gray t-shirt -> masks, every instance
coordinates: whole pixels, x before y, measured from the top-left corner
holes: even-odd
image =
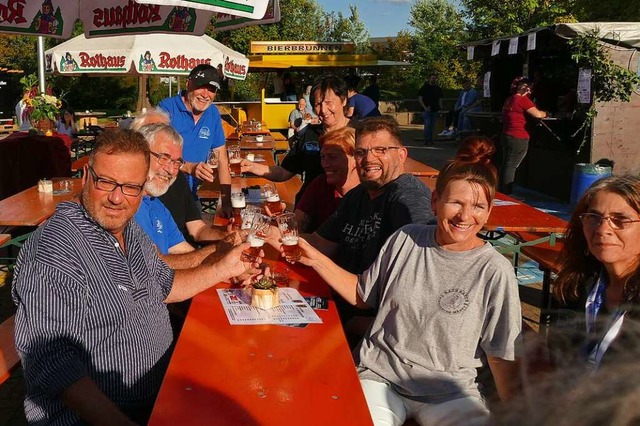
[[[508,360],[515,360],[521,329],[521,312],[516,278],[509,262],[488,243],[478,248],[463,252],[447,251],[435,242],[435,226],[407,225],[391,236],[370,268],[359,277],[358,293],[368,305],[379,308],[373,325],[361,343],[357,362],[360,378],[390,383],[397,392],[430,403],[437,403],[468,396],[480,396],[475,380],[477,367],[483,365],[483,354]]]

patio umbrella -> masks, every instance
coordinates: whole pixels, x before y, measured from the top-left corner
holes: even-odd
[[[188,7],[196,9],[206,10],[229,14],[254,19],[262,19],[265,15],[269,0],[179,0],[136,0],[138,3],[145,4],[166,5]]]
[[[142,35],[121,35],[88,39],[83,34],[45,51],[47,71],[72,76],[83,74],[94,75],[141,75],[143,82],[147,75],[187,75],[193,67],[204,62],[217,68],[226,78],[245,80],[250,61],[243,55],[227,47],[206,35],[199,36],[176,34],[144,34]],[[146,93],[140,89],[138,105],[146,100]],[[138,86],[146,88],[146,83]]]
[[[165,6],[136,3],[132,0],[81,0],[46,0],[0,0],[0,32],[27,35],[38,35],[63,39],[70,38],[76,20],[82,20],[86,37],[90,38],[118,34],[137,34],[153,32],[192,34],[202,35],[212,18],[213,12],[208,10],[197,10],[181,6]]]

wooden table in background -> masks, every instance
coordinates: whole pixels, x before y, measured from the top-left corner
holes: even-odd
[[[262,142],[258,142],[254,136],[243,136],[240,142],[240,146],[241,150],[270,150],[272,151],[276,149],[276,145],[274,139],[269,135],[265,135]]]
[[[343,332],[334,302],[329,300],[329,310],[315,310],[322,320],[323,324],[309,324],[303,328],[274,325],[230,325],[215,288],[228,288],[230,284],[220,283],[216,287],[194,297],[190,309],[174,351],[149,422],[149,426],[170,425],[228,425],[232,426],[283,425],[316,425],[349,426],[372,425],[371,419],[347,342]],[[304,296],[330,297],[329,288],[311,268],[297,265],[286,265],[292,270],[290,286],[296,288]]]
[[[59,190],[58,182],[62,180],[71,180],[73,184],[69,193],[59,195],[47,194],[38,192],[37,185],[4,199],[0,201],[0,226],[37,226],[54,214],[57,204],[61,202],[74,199],[82,190],[82,186],[81,179],[75,178],[54,178],[53,181],[54,190]]]
[[[426,176],[435,177],[439,174],[438,170],[432,167],[411,158],[407,157],[404,164],[404,172],[413,174],[415,176]]]
[[[242,157],[246,158],[246,154],[253,153],[256,158],[262,158],[264,161],[256,161],[256,163],[265,165],[270,166],[275,166],[275,161],[272,154],[263,150],[257,149],[244,150],[244,148],[241,153]]]

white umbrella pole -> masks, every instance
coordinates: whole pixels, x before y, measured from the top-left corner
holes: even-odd
[[[40,93],[45,93],[46,88],[45,73],[45,61],[44,36],[38,36],[37,41],[38,66],[38,71],[39,89]]]

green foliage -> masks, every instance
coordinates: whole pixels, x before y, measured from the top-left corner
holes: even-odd
[[[464,10],[464,16],[470,23],[469,27],[470,33],[474,39],[492,38],[498,36],[520,33],[529,29],[561,22],[574,22],[575,18],[571,12],[574,10],[574,3],[581,0],[460,0]]]
[[[378,78],[378,82],[381,90],[381,99],[386,100],[405,98],[415,98],[423,79],[416,70],[416,66],[409,65],[405,67],[395,66],[381,68]],[[411,63],[413,62],[416,40],[408,31],[402,31],[397,34],[396,39],[388,39],[385,44],[373,46],[373,51],[381,60],[399,61]]]
[[[574,14],[580,22],[635,22],[640,21],[640,2],[627,0],[609,0],[605,1],[597,0],[575,0]]]
[[[275,292],[279,289],[274,279],[273,278],[265,276],[264,276],[252,284],[253,288],[257,289],[266,290],[272,290],[270,291]]]
[[[588,68],[592,70],[592,76],[591,85],[594,101],[604,102],[613,101],[619,101],[628,102],[635,88],[640,87],[640,76],[633,72],[616,64],[610,59],[604,44],[600,42],[597,29],[588,33],[579,35],[571,39],[568,43],[571,49],[571,56],[580,68]],[[596,106],[592,104],[586,114],[584,123],[580,127],[573,135],[575,137],[578,133],[583,132],[583,140],[577,151],[579,153],[588,140],[589,130],[597,113]]]
[[[356,5],[349,5],[350,12],[350,16],[344,17],[342,12],[332,12],[325,14],[325,21],[326,33],[325,37],[326,41],[336,41],[351,42],[355,44],[356,49],[356,53],[370,53],[371,50],[370,35],[365,25],[360,19]]]
[[[414,49],[415,55],[411,61],[417,67],[413,71],[420,76],[422,81],[426,80],[429,74],[434,73],[438,76],[439,84],[446,88],[455,88],[460,87],[460,81],[467,77],[474,78],[478,64],[466,60],[466,53],[459,47],[467,38],[466,25],[462,15],[454,5],[445,0],[418,0],[411,8],[409,24],[415,29],[414,36]]]
[[[234,50],[245,54],[249,53],[250,41],[285,41],[308,40],[324,40],[324,19],[322,7],[314,0],[280,0],[280,7],[282,11],[281,21],[277,23],[257,26],[252,26],[230,31],[222,31],[213,35],[216,39]]]
[[[592,90],[595,100],[604,102],[613,101],[621,101],[628,102],[633,91],[636,87],[640,86],[640,76],[628,69],[622,67],[616,64],[610,59],[604,46],[599,40],[598,31],[594,31],[574,37],[568,43],[571,49],[571,58],[582,68],[590,68],[592,71]]]

